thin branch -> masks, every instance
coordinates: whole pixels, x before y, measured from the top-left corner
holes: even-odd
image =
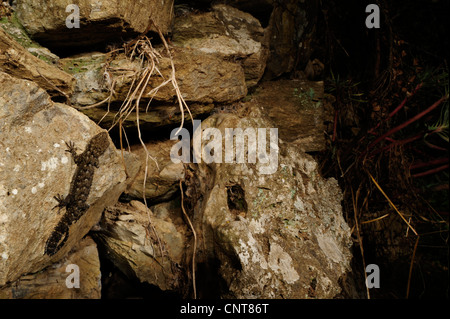
[[[184,197],[181,178],[179,184],[179,185],[181,193],[181,206],[183,213],[189,224],[193,234],[194,240],[194,244],[192,260],[192,271],[193,275],[192,277],[193,285],[194,299],[198,298],[197,297],[196,288],[196,279],[195,275],[196,271],[196,265],[195,261],[197,244],[197,235],[193,225],[188,215],[185,210],[184,205]]]
[[[383,134],[370,144],[368,145],[367,150],[362,154],[365,154],[367,151],[369,149],[387,137],[393,134],[407,126],[423,117],[425,115],[433,110],[449,97],[447,95],[441,98],[425,110],[403,123]]]

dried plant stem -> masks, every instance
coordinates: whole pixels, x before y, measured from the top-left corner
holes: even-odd
[[[413,252],[410,265],[409,273],[408,278],[406,295],[406,299],[410,298],[409,297],[410,286],[412,273],[415,256],[415,255],[417,248],[419,242],[420,236],[417,236]]]
[[[416,240],[413,252],[409,271],[407,287],[406,298],[409,298],[410,283],[413,267],[415,255],[418,244],[420,237],[418,233],[417,232],[405,218],[399,211],[389,198],[378,184],[371,174],[367,172],[369,176],[373,182],[394,209],[408,226],[408,229],[411,229],[417,237],[416,236]]]
[[[358,200],[360,192],[361,186],[361,184],[357,191],[355,196],[353,189],[351,188],[353,207],[355,224],[356,228],[356,232],[360,248],[361,255],[362,257],[363,267],[363,271],[365,279],[367,298],[370,299],[370,294],[369,289],[367,283],[367,279],[366,266],[365,262],[363,244],[362,239],[360,233],[358,217]]]
[[[192,277],[193,285],[194,299],[198,298],[197,297],[196,288],[196,279],[195,275],[196,271],[196,265],[195,261],[197,244],[197,237],[196,232],[190,219],[185,210],[184,205],[184,198],[182,185],[182,181],[180,179],[179,185],[181,193],[181,207],[184,215],[188,222],[193,234],[194,240],[194,244],[192,260]]]
[[[360,222],[361,226],[363,224],[366,224],[381,220],[389,216],[390,214],[388,213],[384,215],[370,220]]]
[[[85,110],[94,108],[99,106],[109,101],[111,97],[112,96],[108,96],[108,97],[101,101],[91,105],[83,106],[76,106],[74,107],[78,110]]]
[[[167,43],[159,28],[157,27],[158,32],[161,39],[162,40],[170,59],[171,66],[172,70],[171,81],[174,88],[176,92],[178,99],[180,111],[182,115],[180,127],[175,134],[176,136],[183,127],[184,123],[184,108],[185,106],[191,118],[191,119],[193,123],[193,117],[190,110],[185,101],[182,95],[176,79],[175,72],[175,67],[174,65],[172,56]]]
[[[375,185],[378,189],[383,195],[398,214],[401,218],[414,233],[417,237],[418,235],[418,233],[416,231],[400,212],[390,199],[383,190],[380,186],[376,181],[372,175],[368,172],[367,172],[369,176]]]

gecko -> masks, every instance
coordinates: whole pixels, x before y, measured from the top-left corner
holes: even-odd
[[[65,198],[59,194],[53,197],[59,203],[53,209],[58,208],[58,211],[65,207],[65,212],[50,236],[46,243],[45,254],[51,256],[57,253],[63,246],[68,238],[69,228],[72,224],[80,219],[88,209],[89,205],[86,202],[88,198],[92,184],[95,168],[99,168],[99,158],[106,150],[109,145],[108,133],[102,132],[93,137],[88,143],[85,150],[81,154],[77,155],[76,148],[73,142],[66,143],[67,147],[66,152],[70,152],[77,167],[73,176],[69,193]]]

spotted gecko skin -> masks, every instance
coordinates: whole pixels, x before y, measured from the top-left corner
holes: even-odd
[[[93,137],[88,143],[84,152],[77,156],[75,146],[73,142],[66,143],[68,148],[66,151],[70,153],[77,167],[73,176],[69,193],[65,198],[59,194],[53,198],[59,202],[55,208],[66,208],[65,212],[61,219],[46,242],[45,254],[52,256],[58,252],[64,245],[69,235],[69,228],[74,222],[78,221],[83,214],[88,210],[89,206],[86,202],[88,198],[92,184],[95,168],[99,168],[99,157],[105,152],[109,145],[108,133],[102,132]]]

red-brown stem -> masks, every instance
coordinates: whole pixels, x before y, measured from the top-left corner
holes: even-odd
[[[423,172],[412,175],[413,178],[421,177],[433,174],[441,171],[448,168],[449,166],[449,164],[447,164],[442,166]]]
[[[416,121],[433,110],[449,97],[448,96],[444,96],[437,101],[425,110],[408,120],[402,124],[390,130],[379,137],[368,146],[367,149],[373,148],[372,147],[376,144],[380,142],[380,141],[402,129],[412,123]]]
[[[382,121],[385,121],[389,119],[399,111],[403,108],[407,101],[416,94],[418,90],[422,87],[423,83],[419,83],[410,95],[404,98],[404,100],[398,105],[396,109],[395,109],[389,114],[387,118]],[[382,122],[379,122],[376,126],[369,130],[369,133],[371,133],[375,130],[380,126]]]
[[[389,114],[388,119],[390,118],[398,112],[406,103],[406,101],[416,94],[417,91],[422,87],[423,83],[419,83],[409,97],[406,97],[399,106],[395,109]]]
[[[387,137],[386,137],[385,139],[390,142],[394,143],[397,141],[391,138]]]
[[[433,149],[439,150],[442,151],[447,151],[447,149],[430,143],[426,141],[425,140],[425,144],[429,147]]]
[[[449,184],[439,184],[441,185],[437,185],[434,187],[433,188],[434,191],[449,190]]]
[[[410,170],[429,166],[434,165],[445,163],[449,162],[449,158],[447,156],[446,158],[442,158],[433,160],[426,162],[417,163],[413,164],[410,166]]]
[[[396,141],[393,143],[385,146],[381,148],[375,150],[370,153],[370,156],[372,156],[384,151],[390,149],[395,146],[400,145],[406,144],[421,138],[423,137],[423,134],[419,134],[414,136],[403,140],[397,141]]]
[[[334,122],[333,129],[333,134],[332,141],[334,142],[336,138],[337,130],[337,126],[338,114],[338,110],[335,110]]]

